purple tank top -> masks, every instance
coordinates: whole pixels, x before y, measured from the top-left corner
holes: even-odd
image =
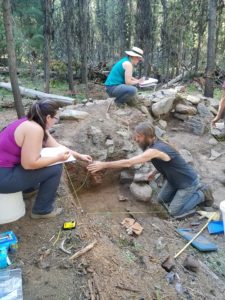
[[[18,126],[25,121],[27,121],[27,118],[24,118],[17,120],[10,124],[4,129],[0,132],[0,167],[10,168],[16,165],[21,163],[21,147],[18,146],[15,141],[14,134],[15,131]]]

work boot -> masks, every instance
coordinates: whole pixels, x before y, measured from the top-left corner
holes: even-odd
[[[203,192],[204,196],[204,201],[200,204],[202,204],[207,207],[211,207],[213,205],[214,201],[214,199],[213,195],[212,190],[209,185],[205,184],[204,183],[200,189]]]
[[[53,218],[61,214],[62,214],[63,210],[63,208],[55,208],[53,211],[47,214],[41,214],[31,213],[31,218],[34,219],[44,219]]]

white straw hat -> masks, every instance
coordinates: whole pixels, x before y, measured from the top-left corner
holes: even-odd
[[[143,50],[137,47],[133,47],[130,51],[125,51],[126,54],[130,56],[138,57],[143,58]]]

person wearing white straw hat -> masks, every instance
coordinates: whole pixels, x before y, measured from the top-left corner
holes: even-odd
[[[133,47],[130,51],[124,51],[128,55],[123,58],[114,65],[105,83],[106,91],[110,97],[115,97],[115,103],[118,105],[128,104],[132,102],[137,92],[136,85],[144,81],[144,78],[137,79],[133,77],[133,67],[137,65],[141,61],[143,60],[143,50],[137,47]]]

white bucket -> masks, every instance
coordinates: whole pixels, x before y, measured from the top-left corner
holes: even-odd
[[[0,194],[0,224],[10,223],[17,220],[23,216],[25,215],[25,204],[23,200],[22,192],[16,192],[18,193],[4,194]]]
[[[220,204],[220,209],[222,213],[223,220],[224,230],[224,235],[225,233],[225,201],[222,201]]]

